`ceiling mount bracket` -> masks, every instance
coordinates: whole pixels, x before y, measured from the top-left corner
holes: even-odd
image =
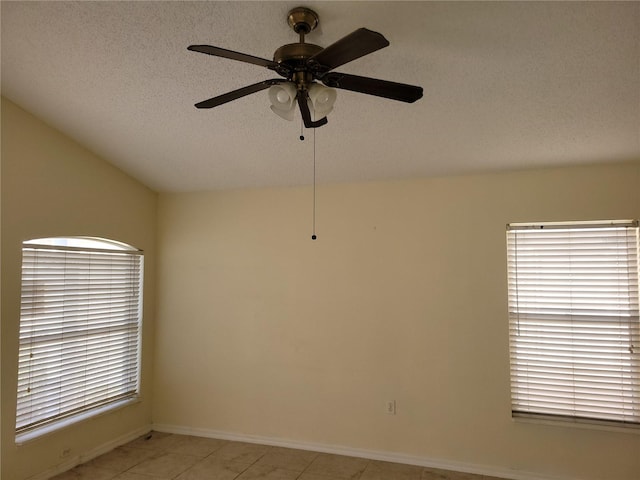
[[[289,11],[287,19],[290,27],[297,33],[301,35],[301,38],[315,29],[319,22],[319,17],[317,13],[312,10],[305,7],[298,7]]]

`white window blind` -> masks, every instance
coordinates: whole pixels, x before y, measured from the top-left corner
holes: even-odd
[[[22,280],[16,430],[19,434],[128,398],[136,398],[138,391],[143,259],[142,252],[115,242],[77,239],[42,239],[23,243]]]
[[[524,225],[510,224],[507,231],[512,412],[516,416],[549,416],[577,420],[640,424],[640,327],[638,293],[638,222],[611,222],[605,223]]]

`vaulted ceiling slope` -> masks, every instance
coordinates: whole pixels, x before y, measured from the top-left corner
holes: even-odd
[[[343,72],[423,86],[425,96],[412,105],[341,90],[328,124],[314,131],[319,182],[348,182],[640,159],[640,2],[200,2],[64,2],[1,2],[2,94],[157,191],[174,192],[262,186],[306,185],[312,180],[313,130],[305,131],[306,141],[300,142],[300,119],[287,122],[270,112],[266,90],[209,110],[196,110],[193,103],[275,76],[266,68],[188,51],[188,44],[207,44],[271,59],[278,46],[299,40],[286,22],[287,11],[303,4],[319,13],[320,25],[306,40],[324,47],[362,26],[383,34],[391,45],[339,68]]]

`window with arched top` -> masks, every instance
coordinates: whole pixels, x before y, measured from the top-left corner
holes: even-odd
[[[22,244],[22,272],[16,424],[17,440],[24,440],[138,399],[139,390],[142,308],[143,252],[127,244],[107,239],[84,237],[55,237],[29,240]]]

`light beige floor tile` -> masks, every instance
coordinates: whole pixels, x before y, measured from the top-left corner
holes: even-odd
[[[229,443],[228,441],[210,438],[184,435],[173,435],[158,442],[161,448],[168,452],[205,457]]]
[[[162,451],[164,442],[166,442],[168,438],[173,436],[173,434],[152,431],[148,434],[142,436],[135,440],[125,445],[129,447],[150,449],[156,451]]]
[[[176,480],[232,480],[252,465],[228,461],[211,456],[202,460],[178,476]]]
[[[272,447],[257,463],[257,465],[267,465],[274,466],[289,470],[300,472],[304,471],[319,454],[316,452],[278,447]]]
[[[88,462],[86,465],[115,471],[119,473],[127,470],[149,458],[155,454],[152,450],[123,446],[115,449]]]
[[[482,476],[474,474],[451,471],[438,469],[424,468],[422,475],[422,480],[482,480]]]
[[[165,479],[172,479],[198,462],[201,458],[195,456],[171,453],[162,453],[156,455],[151,458],[144,461],[131,469],[129,473],[135,473],[153,476]]]
[[[151,477],[147,475],[136,474],[134,473],[125,472],[113,478],[115,479],[112,480],[153,480],[158,477]]]
[[[396,463],[377,461],[370,461],[359,480],[386,480],[390,479],[397,480],[421,480],[423,468],[421,467]]]
[[[339,477],[322,475],[313,473],[309,473],[305,472],[296,480],[344,480],[343,478]],[[391,480],[393,479],[389,479],[387,480]]]
[[[119,472],[86,465],[80,465],[68,471],[54,477],[50,480],[112,480]]]
[[[264,445],[240,442],[230,442],[228,443],[211,454],[211,456],[229,461],[252,464],[254,463],[268,452],[271,447]]]
[[[369,460],[353,457],[328,454],[320,454],[304,472],[337,477],[343,479],[358,479],[368,464]]]
[[[236,479],[239,480],[295,480],[299,477],[299,472],[283,469],[279,467],[267,465],[252,465]]]

